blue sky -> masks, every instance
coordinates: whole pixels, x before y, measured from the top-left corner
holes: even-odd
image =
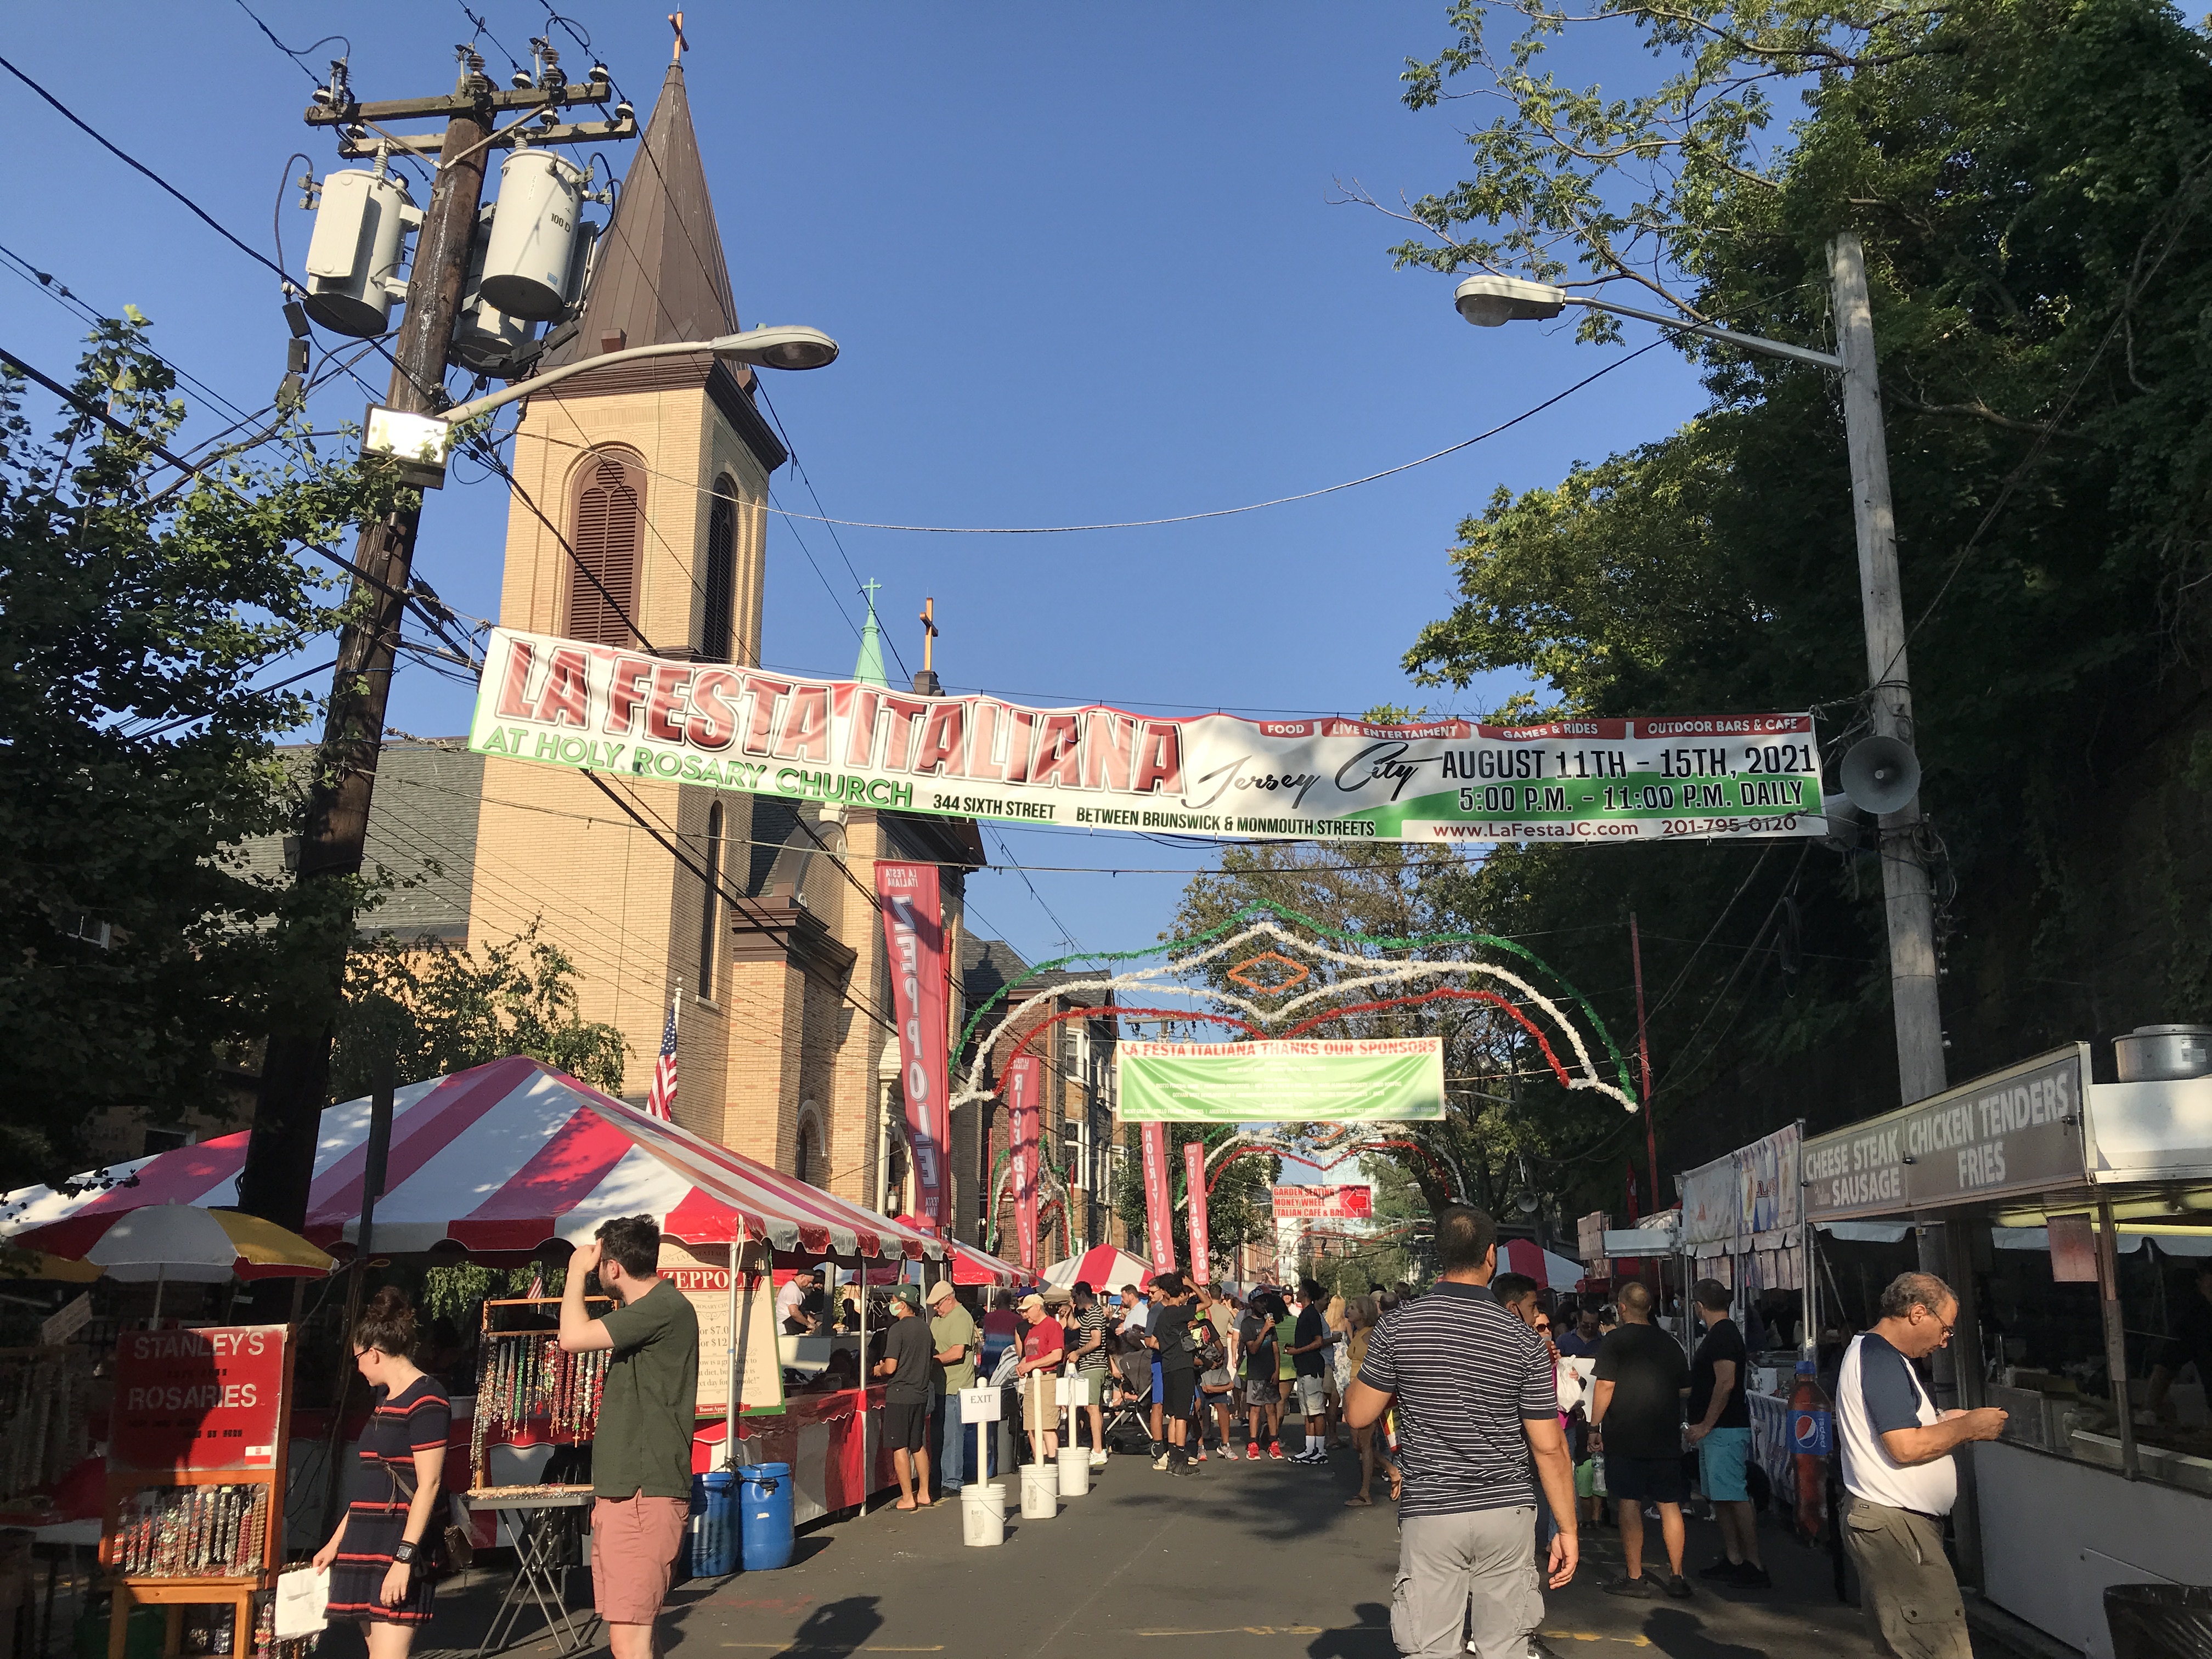
[[[769,377],[769,390],[805,472],[778,475],[776,505],[851,520],[948,526],[1066,525],[1198,513],[1315,489],[1410,460],[1498,424],[1625,353],[1572,344],[1566,327],[1471,331],[1453,314],[1448,278],[1391,268],[1400,227],[1369,209],[1330,204],[1342,179],[1390,200],[1454,182],[1469,106],[1413,115],[1397,101],[1402,59],[1446,43],[1443,0],[1367,0],[1357,6],[770,5],[692,9],[688,82],[743,321],[812,323],[839,338],[845,355],[825,372]],[[1662,349],[1499,437],[1401,476],[1311,501],[1159,529],[1042,537],[912,535],[776,520],[770,530],[765,659],[809,673],[848,673],[857,648],[858,579],[878,578],[889,639],[918,666],[920,602],[936,599],[939,673],[951,688],[1170,711],[1352,712],[1389,701],[1486,713],[1511,685],[1443,694],[1410,687],[1398,661],[1420,626],[1448,609],[1452,528],[1495,490],[1554,482],[1570,465],[1664,434],[1704,403],[1687,364]],[[332,142],[299,118],[312,82],[233,0],[27,9],[12,20],[5,56],[252,246],[271,252],[271,208],[301,150],[321,174],[337,165]],[[285,336],[274,278],[3,74],[0,118],[16,143],[3,245],[106,313],[134,302],[155,320],[159,349],[247,410],[266,404],[283,373]],[[974,921],[1032,957],[1150,944],[1207,849],[1107,833],[989,829],[994,869],[970,882]],[[368,100],[445,89],[470,24],[457,1],[362,7],[253,0],[253,10],[289,46],[349,32],[353,86]],[[430,500],[417,568],[462,611],[493,612],[506,507],[501,485],[459,480]],[[576,21],[645,117],[669,56],[665,7],[569,0]],[[0,343],[52,374],[72,365],[81,325],[31,283],[0,274]],[[417,668],[397,684],[392,724],[426,736],[464,730],[469,691]],[[1626,93],[1654,69],[1619,35],[1558,54],[1564,76]],[[484,0],[491,34],[519,55],[547,23],[540,0]],[[367,394],[341,380],[316,405],[319,420],[357,419]],[[291,190],[276,214],[295,270],[311,228]],[[572,75],[590,59],[556,32]]]

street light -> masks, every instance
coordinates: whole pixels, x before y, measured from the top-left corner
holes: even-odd
[[[1814,365],[1840,374],[1852,485],[1873,731],[1911,748],[1913,728],[1895,532],[1863,247],[1855,233],[1837,235],[1828,250],[1839,351],[1831,354],[1575,294],[1556,286],[1486,274],[1468,277],[1455,290],[1455,306],[1469,323],[1481,327],[1554,318],[1571,305],[1635,319],[1753,352]],[[1929,874],[1919,839],[1920,809],[1916,793],[1899,807],[1878,815],[1901,1097],[1907,1104],[1939,1093],[1946,1085]]]
[[[430,489],[442,486],[450,433],[459,424],[579,374],[636,360],[710,352],[721,360],[797,372],[827,366],[839,356],[837,343],[820,331],[802,325],[763,326],[702,342],[665,343],[636,347],[579,359],[435,415],[417,414],[382,406],[371,406],[364,427],[363,452],[386,455],[398,462],[408,482]]]

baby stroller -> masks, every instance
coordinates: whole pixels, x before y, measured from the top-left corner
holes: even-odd
[[[1152,1443],[1150,1413],[1152,1404],[1152,1351],[1130,1342],[1109,1359],[1108,1393],[1103,1407],[1103,1443],[1109,1451],[1150,1453]]]

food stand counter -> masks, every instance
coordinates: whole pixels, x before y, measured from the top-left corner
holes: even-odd
[[[2155,1261],[2121,1230],[2130,1223],[2173,1240],[2175,1255],[2198,1256],[2212,1237],[2212,1078],[2094,1083],[2088,1044],[2078,1042],[1972,1080],[1916,1104],[1804,1142],[1805,1214],[1815,1224],[1882,1218],[1947,1227],[1951,1281],[1966,1305],[1956,1338],[1960,1405],[1998,1405],[2011,1413],[2003,1438],[1969,1448],[1980,1559],[1963,1564],[1988,1600],[2095,1659],[2112,1655],[2101,1601],[2106,1586],[2129,1583],[2212,1583],[2212,1440],[2202,1426],[2155,1421],[2142,1407],[2143,1376],[2167,1317]],[[2045,1228],[2045,1253],[1990,1249],[1992,1229]],[[1979,1364],[1982,1327],[1998,1334],[2002,1347]],[[1979,1280],[1991,1305],[1978,1307]]]

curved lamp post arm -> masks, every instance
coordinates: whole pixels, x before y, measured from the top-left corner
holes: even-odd
[[[1563,302],[1658,325],[1672,331],[1711,339],[1750,351],[1840,371],[1844,365],[1836,355],[1739,332],[1713,325],[1698,324],[1598,299],[1570,295]]]
[[[1562,287],[1483,273],[1466,278],[1455,289],[1455,305],[1465,320],[1477,326],[1498,326],[1511,321],[1545,320],[1558,317],[1566,306],[1572,305],[1652,323],[1672,331],[1711,339],[1751,351],[1841,372],[1844,366],[1838,356],[1591,297],[1571,294]]]
[[[438,417],[451,426],[481,416],[578,374],[637,360],[710,351],[719,358],[770,368],[798,370],[825,366],[839,355],[836,343],[823,332],[803,325],[762,326],[708,341],[666,343],[631,348],[580,359],[442,412]]]

